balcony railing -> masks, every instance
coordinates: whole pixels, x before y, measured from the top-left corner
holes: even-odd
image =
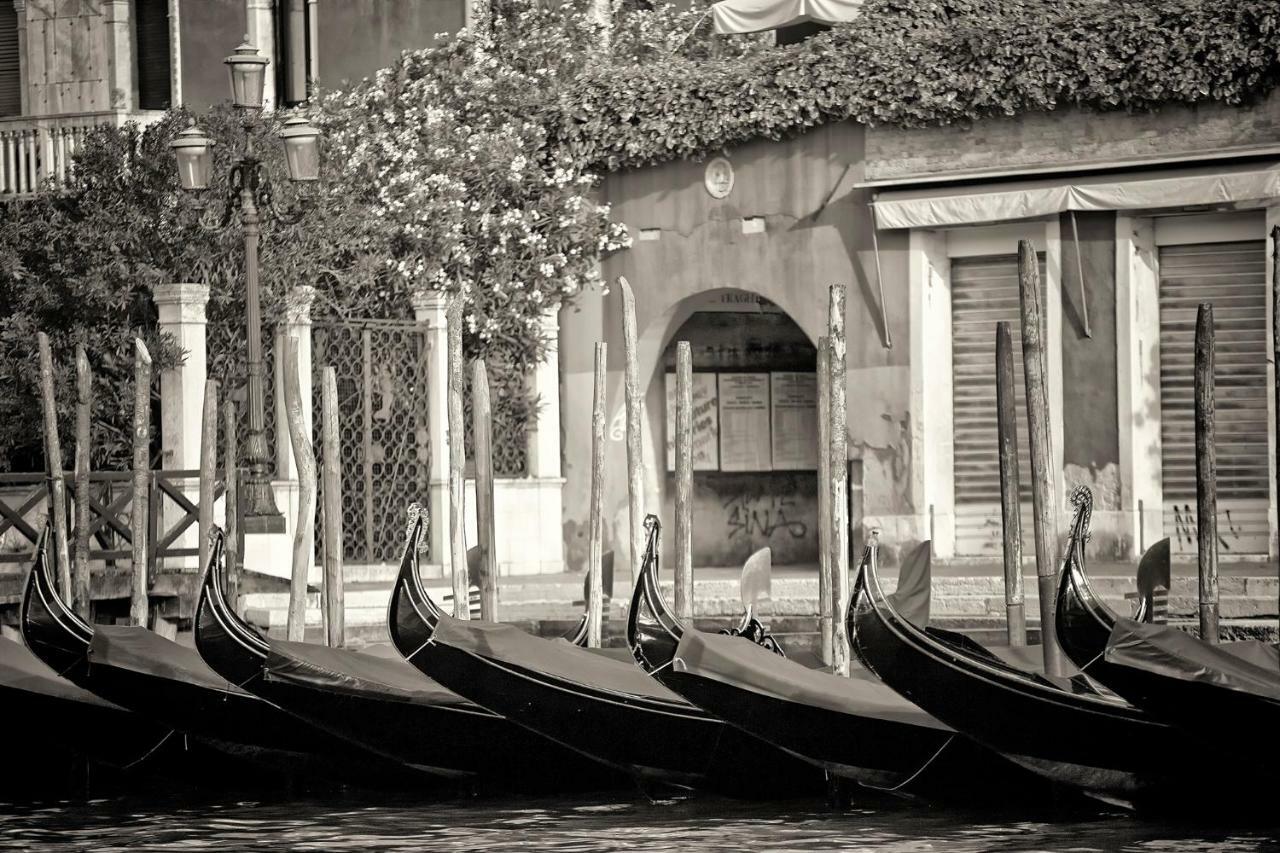
[[[49,116],[28,116],[0,118],[0,198],[10,198],[58,189],[66,184],[71,174],[74,155],[91,129],[100,125],[121,126],[130,121],[146,125],[163,116],[163,111],[109,112],[72,113]]]

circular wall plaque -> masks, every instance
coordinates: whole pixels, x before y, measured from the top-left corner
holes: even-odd
[[[707,163],[704,175],[704,184],[707,191],[713,198],[724,199],[731,193],[734,183],[734,172],[731,164],[725,157],[717,157]]]

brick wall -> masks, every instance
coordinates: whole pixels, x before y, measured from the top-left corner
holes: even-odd
[[[1093,113],[1074,109],[987,120],[964,126],[916,129],[884,127],[869,128],[866,133],[866,179],[875,181],[973,171],[1013,170],[1043,166],[1161,158],[1272,146],[1280,142],[1280,95],[1272,94],[1260,103],[1241,108],[1212,103],[1196,106],[1170,105],[1151,113]]]

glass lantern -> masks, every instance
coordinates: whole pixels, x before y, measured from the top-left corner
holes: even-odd
[[[186,190],[203,190],[209,186],[212,168],[212,158],[210,149],[213,144],[192,121],[187,128],[179,133],[169,146],[175,153],[181,186]]]
[[[318,181],[320,171],[319,132],[304,116],[296,115],[286,120],[279,136],[284,143],[287,167],[290,179],[294,181]]]
[[[233,104],[239,108],[258,110],[262,108],[265,79],[265,70],[269,60],[259,54],[256,48],[249,43],[249,38],[246,34],[245,40],[225,61],[230,73]]]

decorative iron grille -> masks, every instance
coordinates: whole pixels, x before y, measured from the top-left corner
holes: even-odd
[[[334,464],[323,457],[321,430],[322,367],[333,366],[337,376],[340,465],[343,488],[342,500],[344,559],[355,563],[382,563],[398,561],[403,544],[403,511],[410,501],[426,501],[430,468],[426,375],[427,345],[423,326],[405,321],[362,321],[318,324],[313,326],[313,424],[318,466]]]

